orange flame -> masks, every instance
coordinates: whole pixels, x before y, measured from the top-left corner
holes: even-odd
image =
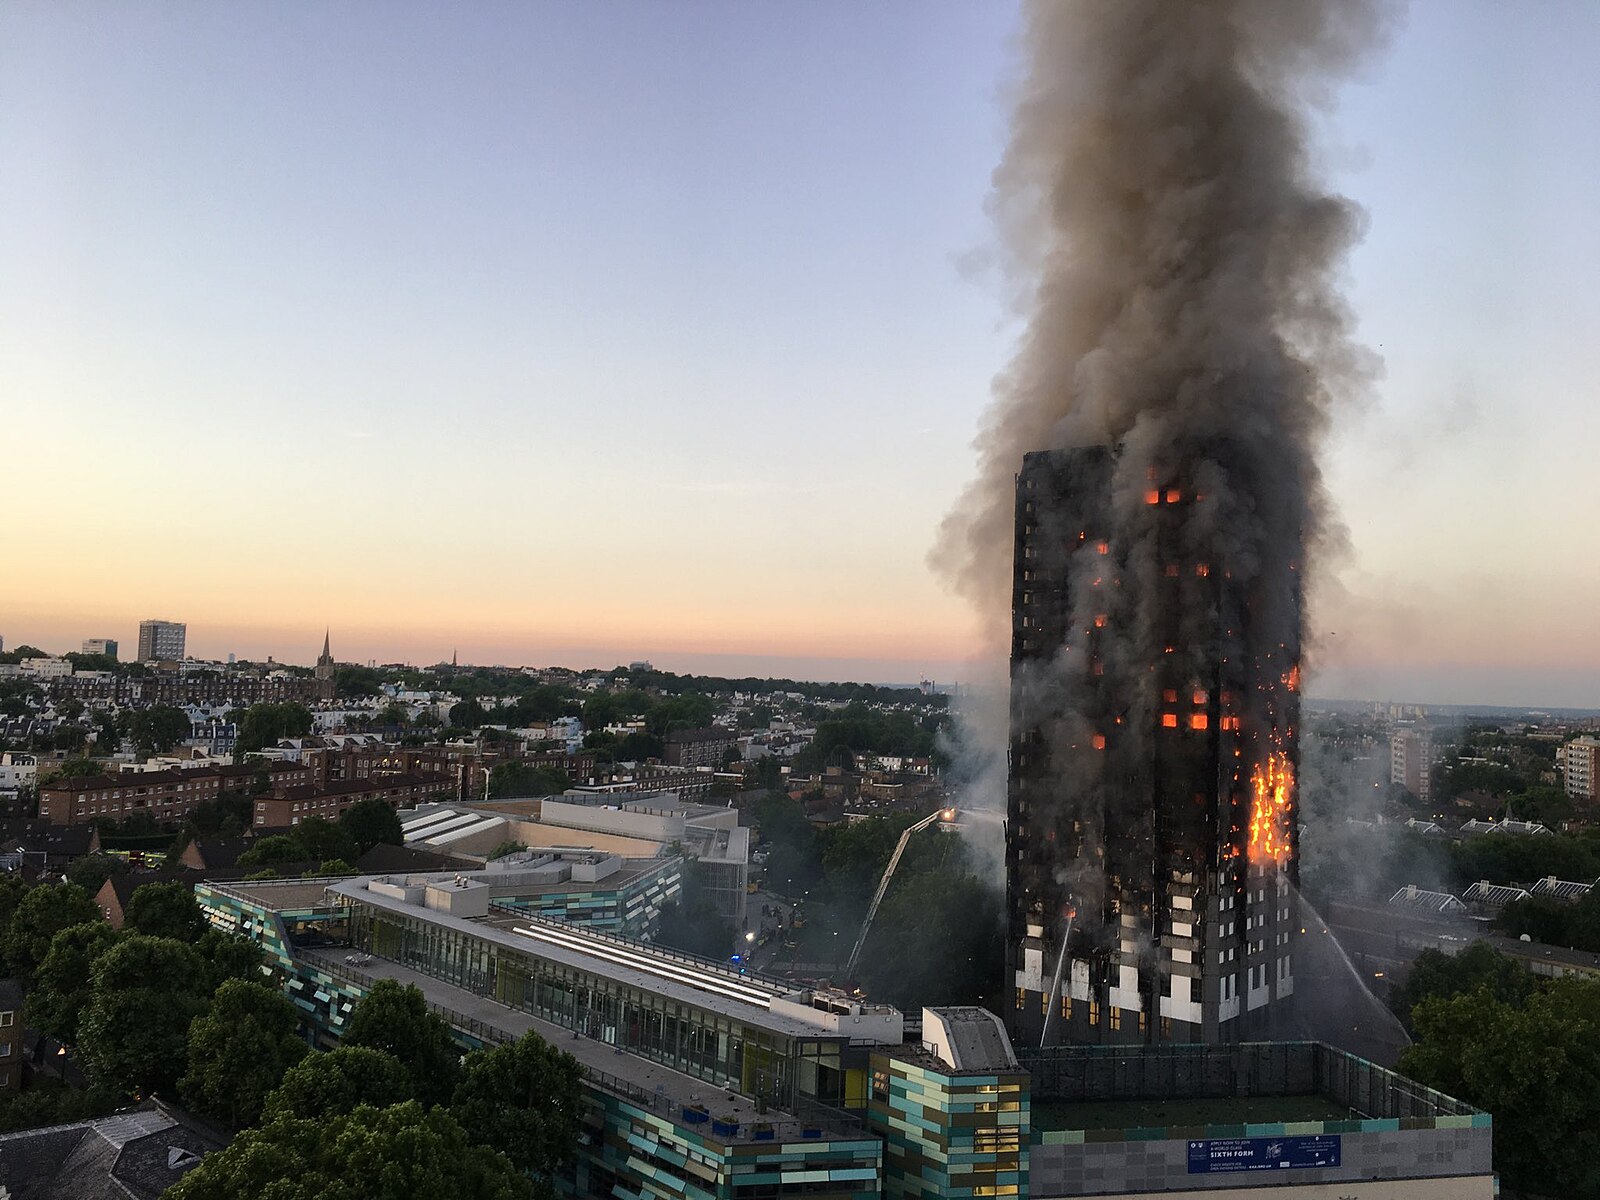
[[[1249,859],[1253,864],[1283,863],[1289,855],[1289,825],[1294,784],[1293,768],[1287,755],[1281,751],[1273,751],[1264,763],[1259,764],[1252,770],[1251,783],[1253,796],[1250,822]]]

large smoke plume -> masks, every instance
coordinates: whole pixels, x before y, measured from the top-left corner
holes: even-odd
[[[1033,0],[1025,6],[1024,61],[1006,153],[995,175],[991,203],[1025,325],[1017,355],[994,383],[994,400],[977,441],[979,473],[944,522],[934,562],[978,608],[997,653],[1009,632],[1014,482],[1026,451],[1094,444],[1121,447],[1113,485],[1113,527],[1124,569],[1123,653],[1147,662],[1160,614],[1139,611],[1142,574],[1160,569],[1142,504],[1152,469],[1180,472],[1208,501],[1194,509],[1183,538],[1245,585],[1302,571],[1304,553],[1327,545],[1332,527],[1315,454],[1334,410],[1369,380],[1374,360],[1351,340],[1351,317],[1337,290],[1337,273],[1362,224],[1360,210],[1319,183],[1310,138],[1311,113],[1377,38],[1383,23],[1376,5],[1359,0],[1212,0]],[[1252,654],[1282,645],[1299,654],[1300,584],[1259,597],[1244,649]],[[1005,724],[989,716],[987,741]]]

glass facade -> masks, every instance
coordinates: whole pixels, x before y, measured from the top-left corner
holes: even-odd
[[[592,972],[548,960],[420,917],[393,913],[358,904],[351,909],[350,937],[360,949],[523,1011],[654,1062],[785,1109],[801,1097],[836,1106],[844,1103],[844,1039],[835,1037],[793,1037]]]

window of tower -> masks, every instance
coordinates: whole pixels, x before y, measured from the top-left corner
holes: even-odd
[[[1207,729],[1209,723],[1207,714],[1203,713],[1191,714],[1189,721],[1189,726],[1191,730],[1203,730]]]
[[[1165,728],[1170,728],[1174,729],[1178,727],[1178,722],[1177,715],[1173,713],[1168,713],[1162,715],[1162,726]]]

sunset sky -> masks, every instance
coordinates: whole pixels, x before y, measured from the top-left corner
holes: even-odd
[[[1018,330],[987,260],[986,190],[1004,140],[1017,14],[1005,3],[86,4],[0,0],[0,498],[5,514],[0,636],[58,651],[107,635],[131,651],[141,617],[185,620],[192,654],[312,661],[328,625],[340,659],[608,665],[643,657],[669,669],[898,681],[968,678],[981,631],[925,564],[938,522],[974,468],[970,439]],[[1315,696],[1600,707],[1600,560],[1594,528],[1600,363],[1599,7],[1419,0],[1365,75],[1337,96],[1323,140],[1327,174],[1369,213],[1346,293],[1386,371],[1366,411],[1347,414],[1325,461],[1351,544],[1316,612]]]

